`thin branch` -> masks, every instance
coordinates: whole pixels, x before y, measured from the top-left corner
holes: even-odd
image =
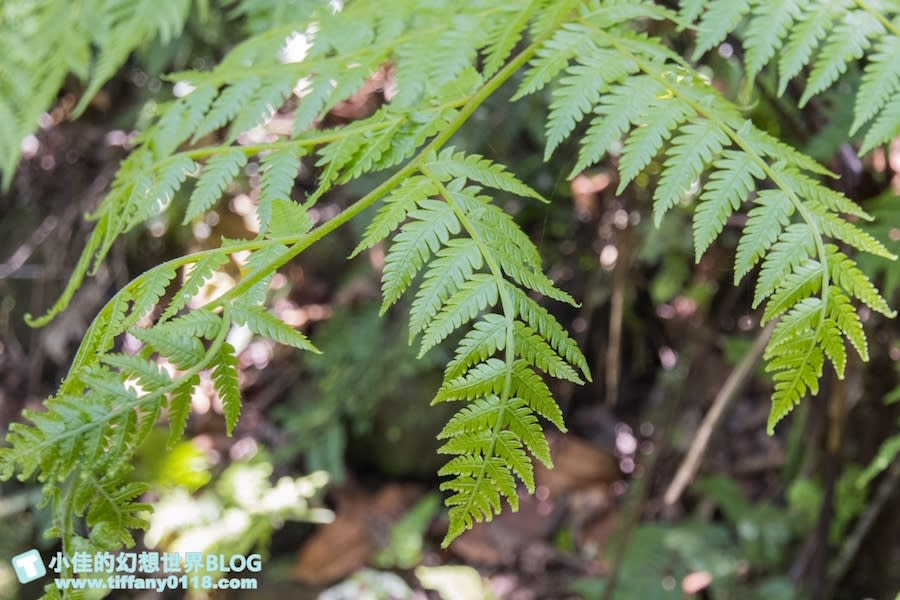
[[[750,375],[762,356],[766,345],[775,327],[776,321],[773,320],[760,332],[752,346],[735,369],[731,373],[719,391],[696,434],[687,453],[665,493],[664,500],[667,505],[672,505],[679,500],[684,490],[693,479],[699,467],[713,432],[724,414]]]

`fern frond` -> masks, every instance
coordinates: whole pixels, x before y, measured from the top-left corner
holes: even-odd
[[[216,358],[216,363],[212,370],[211,375],[215,390],[222,402],[226,425],[226,433],[230,437],[237,422],[241,411],[241,398],[237,370],[237,361],[234,348],[226,342],[222,346]]]
[[[495,279],[487,274],[474,274],[472,278],[459,287],[458,291],[448,298],[443,308],[427,326],[422,337],[419,353],[420,357],[433,347],[442,341],[455,330],[473,319],[480,313],[497,304],[499,297],[499,293]]]
[[[723,41],[729,32],[733,31],[750,10],[750,2],[746,0],[711,1],[703,13],[698,27],[696,45],[692,58],[695,60]]]
[[[739,209],[750,193],[756,189],[756,180],[763,180],[766,176],[749,154],[730,150],[725,150],[721,159],[715,163],[716,170],[711,174],[697,205],[693,219],[696,261],[698,262],[709,246],[721,233],[729,217]]]
[[[869,63],[863,74],[861,83],[856,95],[854,111],[854,120],[850,128],[850,135],[854,134],[866,123],[873,119],[885,105],[892,101],[900,87],[900,61],[895,60],[900,54],[900,37],[886,36],[877,47],[876,51],[868,55]]]
[[[794,211],[794,207],[786,195],[777,191],[765,191],[760,193],[756,201],[757,206],[748,212],[748,219],[739,243],[735,260],[735,269],[734,280],[736,285],[745,276],[777,240],[783,228],[789,224],[789,220]]]
[[[708,164],[730,141],[718,125],[708,119],[697,123],[690,123],[681,127],[666,155],[664,170],[654,193],[654,220],[658,226],[666,212],[678,203],[697,180]]]
[[[446,243],[450,236],[460,233],[460,225],[452,208],[443,202],[425,200],[418,202],[422,208],[411,211],[408,215],[414,220],[403,227],[393,239],[390,249],[385,259],[382,283],[384,297],[382,312],[397,301],[430,256],[439,249],[441,244]]]
[[[857,312],[850,302],[849,297],[836,287],[832,286],[829,292],[827,310],[828,317],[834,321],[844,335],[852,344],[863,361],[868,361],[868,347],[865,334]]]
[[[364,236],[350,256],[355,256],[364,249],[370,248],[385,238],[397,228],[406,218],[409,212],[415,209],[418,201],[437,194],[438,188],[431,179],[420,176],[408,178],[385,198],[384,203],[379,209],[375,217],[367,227]]]
[[[444,380],[451,380],[461,376],[471,366],[484,360],[505,348],[507,322],[504,316],[492,313],[487,313],[478,321],[459,343],[454,358],[447,366],[444,376]]]
[[[154,391],[164,387],[171,383],[171,379],[165,371],[160,368],[158,364],[135,355],[112,353],[103,356],[103,362],[110,366],[117,368],[125,377],[136,379],[143,389],[147,391]]]
[[[540,194],[519,180],[502,165],[493,162],[477,154],[469,154],[462,152],[456,152],[452,146],[445,149],[438,154],[426,158],[425,168],[436,177],[443,181],[456,178],[465,178],[491,188],[504,191],[523,198],[532,198],[546,202]]]
[[[582,171],[588,166],[595,163],[608,151],[612,144],[619,141],[655,98],[664,94],[665,90],[661,85],[644,75],[637,75],[626,79],[623,83],[609,91],[595,110],[597,114],[593,119],[581,143],[578,161],[572,171],[571,176]]]
[[[854,297],[860,300],[872,309],[890,318],[895,318],[896,312],[888,304],[868,278],[856,265],[854,261],[841,252],[833,245],[827,245],[826,249],[830,259],[832,279],[844,290]]]
[[[410,312],[410,339],[415,338],[435,316],[446,301],[463,283],[471,278],[474,272],[481,269],[483,265],[483,257],[478,247],[465,240],[448,240],[446,246],[436,253],[437,258],[431,262],[428,270],[412,304]]]
[[[546,130],[547,140],[545,147],[544,159],[548,160],[557,147],[573,130],[578,122],[593,109],[610,83],[620,80],[637,70],[637,65],[621,59],[615,52],[590,47],[578,55],[576,64],[566,69],[566,76],[560,78],[558,86],[553,90]]]
[[[778,284],[777,288],[767,302],[762,320],[763,324],[783,314],[801,300],[817,294],[821,290],[822,276],[824,269],[821,263],[811,258],[795,267],[791,273]]]
[[[753,81],[762,69],[774,56],[801,13],[801,0],[764,0],[755,3],[752,9],[752,16],[744,37],[745,60],[748,80]]]
[[[282,198],[272,200],[270,205],[272,215],[270,223],[267,229],[267,236],[274,239],[298,237],[311,229],[313,225],[311,218],[304,208],[291,200]]]
[[[214,156],[203,169],[195,189],[192,194],[182,224],[187,224],[196,217],[206,211],[217,201],[228,184],[237,176],[239,172],[247,163],[246,155],[237,148],[233,148]]]
[[[171,449],[183,436],[191,409],[191,399],[193,391],[200,383],[199,375],[195,375],[185,381],[171,392],[167,416],[168,416],[169,432],[167,440],[167,449]]]
[[[883,33],[883,27],[875,17],[863,10],[854,10],[845,15],[842,20],[829,34],[827,42],[817,57],[799,102],[801,108],[814,96],[831,86],[846,70],[848,61],[860,59],[871,44],[871,39]]]
[[[174,295],[171,301],[160,317],[160,321],[166,321],[178,313],[181,309],[185,307],[192,298],[197,295],[204,284],[218,269],[228,262],[228,257],[223,253],[215,253],[206,254],[200,260],[185,268],[186,275],[180,289]],[[141,293],[140,298],[146,298],[148,295]],[[156,305],[156,300],[151,303]]]
[[[260,306],[247,305],[237,302],[233,305],[232,314],[235,322],[242,325],[246,325],[252,331],[258,335],[265,337],[286,345],[320,354],[322,352],[316,348],[305,335],[288,325]]]
[[[300,167],[301,151],[295,146],[276,150],[263,157],[261,161],[260,193],[257,212],[259,220],[259,230],[261,234],[265,234],[272,219],[273,202],[277,200],[290,200],[292,189]]]
[[[771,295],[782,280],[797,267],[805,262],[816,250],[814,232],[812,228],[805,223],[793,223],[787,227],[765,256],[754,293],[753,305],[754,309],[761,304],[763,300]]]
[[[672,97],[661,97],[653,100],[639,119],[637,126],[627,138],[619,161],[620,181],[616,194],[621,194],[630,182],[644,169],[659,152],[678,126],[694,114],[689,106]]]

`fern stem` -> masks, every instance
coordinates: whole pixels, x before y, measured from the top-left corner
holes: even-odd
[[[878,11],[869,6],[865,0],[855,0],[855,4],[861,9],[869,14],[877,20],[889,31],[895,36],[900,37],[900,29],[896,26],[888,19]]]

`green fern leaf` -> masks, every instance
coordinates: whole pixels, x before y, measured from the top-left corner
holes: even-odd
[[[709,50],[725,40],[728,33],[734,30],[750,9],[748,0],[727,0],[712,2],[703,13],[697,31],[697,38],[696,45],[693,55],[693,60],[697,60]]]
[[[824,271],[821,263],[813,259],[810,259],[794,268],[792,273],[780,282],[776,290],[768,300],[761,322],[765,323],[779,316],[803,299],[818,293],[821,289],[822,277]]]
[[[490,77],[499,71],[520,39],[530,19],[544,3],[540,0],[532,0],[524,10],[518,11],[512,18],[498,19],[497,24],[489,33],[489,39],[485,52],[485,58],[483,70],[484,77]]]
[[[767,372],[772,372],[775,383],[775,390],[772,397],[772,407],[767,424],[767,431],[771,435],[776,424],[793,409],[808,392],[814,394],[818,392],[818,381],[822,373],[824,358],[815,336],[811,334],[797,338],[787,351],[772,358],[766,367]]]
[[[465,281],[469,280],[474,272],[482,268],[483,260],[481,252],[477,245],[468,240],[453,239],[448,241],[446,246],[436,253],[437,258],[431,262],[422,284],[412,304],[410,312],[410,341],[423,330],[438,312],[443,304]]]
[[[482,184],[488,187],[508,192],[524,198],[533,198],[544,202],[548,202],[540,194],[519,180],[502,165],[493,162],[477,154],[467,154],[463,152],[454,152],[454,147],[448,147],[435,156],[431,156],[425,163],[425,168],[442,182],[454,178],[463,177]]]
[[[176,272],[170,265],[162,264],[146,272],[137,279],[134,284],[134,302],[131,308],[131,316],[122,323],[123,329],[131,326],[147,315],[158,303],[164,294],[171,281],[175,278]]]
[[[168,412],[169,432],[166,445],[167,449],[171,450],[183,436],[192,405],[191,400],[194,388],[200,384],[200,379],[198,375],[195,375],[184,382],[171,393]]]
[[[854,135],[862,126],[873,118],[884,106],[892,101],[896,104],[896,94],[900,87],[900,61],[896,60],[900,53],[900,37],[892,36],[886,36],[881,41],[876,51],[868,56],[869,63],[863,73],[862,81],[856,95],[854,111],[854,120],[850,129],[850,135]]]
[[[437,439],[448,439],[464,434],[495,427],[501,411],[500,399],[495,395],[486,395],[485,397],[477,398],[456,412],[438,434]]]
[[[438,191],[436,184],[430,178],[415,176],[406,180],[389,195],[371,223],[367,228],[363,238],[351,254],[351,259],[364,249],[370,248],[393,232],[406,218],[410,211],[415,209],[418,201],[436,195]]]
[[[178,313],[193,297],[197,295],[204,284],[219,268],[228,262],[228,257],[223,253],[215,252],[204,256],[191,265],[189,270],[185,266],[186,275],[180,289],[174,295],[168,306],[160,317],[160,321],[166,321]]]
[[[849,61],[861,58],[871,43],[870,39],[885,32],[883,27],[873,15],[860,10],[848,12],[828,36],[827,42],[816,60],[799,103],[801,108],[815,95],[825,90],[845,72]]]
[[[237,361],[234,348],[226,342],[222,346],[215,359],[215,365],[212,370],[211,375],[215,389],[222,403],[226,425],[226,433],[230,437],[239,417],[241,409],[241,400],[237,369]]]
[[[823,316],[823,307],[821,298],[815,297],[811,298],[805,298],[798,302],[778,323],[773,332],[766,349],[766,357],[777,356],[783,347],[788,347],[798,339],[802,338],[817,327]]]
[[[530,452],[548,468],[553,468],[553,464],[548,443],[541,427],[531,408],[518,398],[512,398],[505,408],[504,416],[508,416],[509,431],[513,433],[515,438],[521,439]],[[530,493],[533,493],[534,485],[529,462],[528,478],[517,472],[517,474],[525,484]]]
[[[499,314],[487,313],[478,321],[459,343],[454,358],[447,366],[444,376],[444,380],[451,380],[463,375],[467,368],[486,359],[505,348],[507,323],[507,319]]]
[[[744,142],[752,152],[768,157],[779,162],[769,167],[783,176],[797,172],[783,166],[786,164],[798,169],[826,177],[837,178],[838,176],[808,156],[760,129],[753,127],[751,121],[746,121],[744,126],[740,129]],[[808,188],[812,182],[821,189],[821,185],[808,179],[803,185]]]
[[[515,346],[517,351],[528,363],[532,364],[553,377],[570,381],[579,385],[583,385],[583,381],[572,368],[534,329],[518,321],[515,324]]]
[[[865,136],[860,148],[860,155],[866,154],[876,146],[880,144],[886,144],[900,135],[900,103],[895,100],[888,104],[871,125]]]
[[[586,41],[590,39],[590,34],[582,27],[567,23],[537,50],[530,64],[518,89],[511,100],[515,101],[542,89],[562,71],[568,66],[569,60],[583,51]]]
[[[499,513],[501,508],[500,499],[502,494],[515,512],[518,507],[518,500],[514,478],[504,460],[497,457],[484,457],[472,455],[456,456],[439,471],[440,476],[454,476],[454,478],[441,484],[441,489],[456,492],[445,500],[446,505],[450,507],[449,515],[450,521],[447,534],[442,545],[446,546],[449,542],[467,529],[471,529],[475,522],[490,520],[495,513]]]
[[[579,54],[576,64],[566,69],[566,75],[559,79],[559,84],[553,91],[546,127],[546,139],[544,161],[548,160],[561,142],[572,132],[576,125],[599,101],[602,93],[613,83],[619,81],[638,70],[638,66],[631,61],[619,56],[613,51],[589,47],[586,52]]]
[[[196,217],[209,209],[220,197],[229,183],[237,176],[239,172],[247,163],[246,155],[240,150],[236,148],[229,149],[213,157],[204,168],[196,187],[191,196],[182,224],[187,224]]]
[[[236,302],[233,306],[233,317],[235,322],[242,325],[246,324],[249,329],[258,335],[271,339],[279,343],[318,354],[322,353],[309,340],[305,335],[288,325],[260,306],[246,305]]]
[[[846,352],[844,339],[841,334],[841,331],[836,322],[831,318],[826,318],[823,323],[819,337],[819,341],[825,354],[832,363],[834,367],[838,379],[843,379],[846,365]]]
[[[489,358],[484,362],[474,366],[463,376],[444,382],[433,400],[433,404],[441,402],[463,400],[469,400],[494,394],[501,393],[508,369],[504,361],[496,358]]]
[[[130,333],[152,349],[168,359],[179,368],[186,369],[200,361],[204,352],[201,342],[196,337],[177,337],[161,334],[154,328],[148,329],[133,329]]]
[[[293,146],[273,151],[261,159],[260,195],[258,201],[259,230],[261,234],[265,234],[272,219],[272,203],[277,200],[290,200],[291,194],[300,166],[301,151]]]
[[[829,318],[833,319],[841,331],[851,343],[863,361],[869,361],[867,342],[865,334],[857,313],[848,296],[835,286],[831,286],[828,297],[827,312]]]
[[[522,291],[514,286],[508,285],[507,290],[515,307],[515,313],[522,321],[535,330],[550,344],[552,348],[570,364],[579,368],[581,372],[587,381],[592,381],[590,370],[586,360],[577,344],[550,314]]]
[[[154,362],[146,360],[138,356],[114,353],[103,355],[102,361],[108,365],[117,368],[127,378],[136,379],[143,389],[148,392],[157,390],[166,386],[171,382],[169,375]]]
[[[534,493],[534,480],[533,467],[518,438],[516,433],[510,430],[501,430],[496,435],[490,430],[481,430],[475,432],[459,435],[452,438],[438,449],[438,453],[461,455],[481,455],[492,453],[504,461],[505,465],[524,482],[529,492]],[[508,406],[505,414],[512,412]],[[525,406],[525,410],[530,416],[530,412]],[[543,433],[538,434],[543,440]],[[536,418],[533,423],[537,424]]]
[[[842,194],[826,187],[817,181],[792,169],[776,169],[779,180],[792,189],[800,196],[806,199],[815,206],[818,212],[823,213],[829,211],[833,211],[855,216],[867,221],[872,221],[873,217],[864,210],[857,204]]]
[[[788,226],[775,243],[764,259],[763,263],[754,293],[753,308],[759,306],[765,298],[769,297],[783,280],[800,265],[805,263],[810,256],[815,252],[815,240],[813,230],[805,223],[795,223]]]
[[[498,293],[497,283],[492,276],[476,273],[449,298],[442,309],[425,329],[420,347],[419,357],[423,356],[427,351],[440,342],[465,323],[472,320],[480,313],[497,304],[498,300]]]
[[[746,55],[747,82],[752,82],[766,64],[770,61],[801,14],[800,6],[797,0],[763,0],[755,3],[752,12],[752,16],[744,38],[744,47]]]
[[[306,210],[300,205],[289,199],[273,199],[271,203],[272,217],[267,232],[267,236],[274,239],[298,237],[311,229],[313,224]]]
[[[637,123],[640,116],[655,98],[663,95],[665,91],[662,85],[646,75],[638,75],[628,78],[620,85],[615,86],[603,98],[602,102],[595,109],[596,114],[582,140],[578,160],[569,177],[572,177],[598,161],[607,153],[612,145],[620,140],[629,129],[632,123]]]
[[[239,135],[251,129],[268,121],[283,104],[298,81],[295,73],[283,73],[275,76],[261,85],[249,100],[239,111],[235,116],[230,127],[226,142],[234,142]]]
[[[524,360],[517,360],[513,366],[512,379],[513,393],[527,403],[535,413],[545,418],[563,432],[567,431],[560,408],[554,400],[550,391],[546,384],[528,365]]]
[[[783,95],[787,87],[788,82],[800,73],[804,66],[808,64],[813,53],[828,33],[832,22],[839,13],[839,7],[831,4],[824,5],[808,3],[802,15],[789,35],[788,40],[779,59],[779,87],[778,94]]]
[[[782,229],[788,225],[794,208],[787,195],[779,191],[771,190],[761,191],[756,201],[757,206],[748,212],[748,219],[737,248],[734,280],[736,286],[742,279],[777,240]]]
[[[654,192],[654,221],[658,227],[666,212],[678,203],[699,178],[706,166],[729,142],[727,135],[712,121],[705,120],[698,123],[692,123],[682,126],[666,154],[667,158],[663,166],[663,173]]]
[[[883,244],[868,233],[851,223],[830,212],[820,212],[816,215],[817,224],[824,233],[841,241],[859,250],[890,260],[896,260],[897,256],[888,250]]]
[[[738,210],[751,191],[756,189],[756,179],[762,180],[766,176],[748,153],[725,150],[722,158],[715,163],[715,170],[711,173],[694,213],[693,224],[696,262],[698,262],[709,246],[720,234],[732,213]]]
[[[209,111],[195,129],[192,141],[194,142],[213,131],[222,127],[233,119],[238,113],[250,100],[261,84],[260,80],[256,77],[248,77],[225,88],[212,103]]]
[[[409,216],[414,220],[404,225],[394,238],[386,256],[382,279],[383,299],[382,314],[397,301],[420,269],[430,257],[432,253],[437,252],[441,245],[446,244],[451,235],[460,233],[460,225],[452,207],[443,202],[434,200],[426,200],[418,202],[423,208],[410,211]]]
[[[629,183],[644,169],[659,152],[676,128],[694,113],[689,106],[673,97],[655,98],[638,121],[638,125],[629,136],[625,143],[619,162],[620,182],[616,193],[621,194]]]
[[[896,311],[892,310],[888,304],[868,278],[856,265],[854,261],[838,250],[836,246],[828,244],[825,249],[828,255],[832,279],[852,296],[860,300],[872,309],[892,319],[896,316]]]

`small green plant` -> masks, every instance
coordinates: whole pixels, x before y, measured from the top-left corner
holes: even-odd
[[[894,312],[846,251],[847,247],[893,260],[894,255],[855,223],[872,217],[852,200],[821,183],[834,175],[819,163],[759,128],[692,63],[733,33],[744,41],[748,90],[761,70],[777,68],[784,87],[811,64],[799,104],[822,92],[873,45],[857,96],[853,132],[865,129],[864,152],[898,134],[900,73],[892,59],[899,44],[897,5],[811,2],[685,2],[679,13],[651,2],[547,0],[488,2],[278,2],[246,2],[267,25],[236,46],[211,70],[168,74],[183,95],[158,108],[94,214],[95,228],[64,292],[47,314],[28,320],[35,327],[45,324],[66,307],[85,276],[95,271],[118,238],[154,216],[180,211],[186,224],[202,217],[245,172],[259,173],[258,235],[178,258],[148,270],[115,294],[90,325],[68,375],[42,411],[24,414],[31,424],[15,424],[0,455],[0,476],[39,477],[55,516],[51,532],[67,550],[132,545],[132,530],[146,526],[138,499],[148,488],[129,479],[131,457],[166,409],[173,443],[182,435],[200,372],[210,371],[231,433],[241,409],[235,354],[226,337],[234,325],[302,350],[318,352],[308,339],[265,309],[268,282],[278,268],[376,203],[381,203],[354,255],[386,240],[382,313],[406,295],[411,301],[409,333],[423,355],[456,332],[459,341],[433,402],[464,402],[439,435],[450,460],[441,471],[451,516],[445,546],[468,528],[499,513],[503,500],[517,508],[517,480],[534,490],[532,457],[552,465],[540,418],[565,431],[562,414],[541,374],[578,383],[591,378],[586,359],[561,324],[535,298],[576,303],[543,273],[539,250],[495,200],[509,196],[536,203],[545,199],[500,163],[448,143],[503,85],[517,85],[513,101],[550,89],[545,158],[572,136],[580,145],[572,176],[609,156],[617,157],[620,193],[642,172],[656,173],[652,212],[657,223],[677,205],[692,206],[694,250],[698,261],[736,211],[748,210],[735,258],[735,282],[758,269],[752,307],[764,306],[763,321],[779,320],[766,351],[766,367],[775,380],[769,431],[808,393],[816,393],[826,357],[843,377],[847,342],[866,360],[867,340],[852,300],[892,318]],[[98,38],[80,39],[81,56],[95,43],[99,60],[69,63],[55,54],[44,59],[59,70],[91,75],[81,107],[149,31],[176,32],[188,2],[166,22],[111,18]],[[323,117],[385,65],[391,65],[391,94],[372,115],[332,129],[320,128]],[[370,191],[325,222],[316,222],[309,211],[334,186],[385,172]],[[207,278],[236,261],[241,276],[232,289],[198,309],[188,307]],[[34,128],[34,116],[2,80],[0,109],[14,114],[10,140]],[[318,187],[299,203],[291,197],[301,163],[318,167]],[[16,84],[47,106],[59,77]],[[279,111],[293,115],[292,132],[277,134],[258,129]],[[33,36],[11,42],[28,49],[57,21],[27,18]],[[145,345],[138,355],[119,354],[115,340],[128,331]],[[127,3],[97,0],[98,12],[112,16]],[[6,182],[18,150],[4,148]],[[673,49],[694,43],[691,61]],[[45,2],[64,17],[68,3]]]

